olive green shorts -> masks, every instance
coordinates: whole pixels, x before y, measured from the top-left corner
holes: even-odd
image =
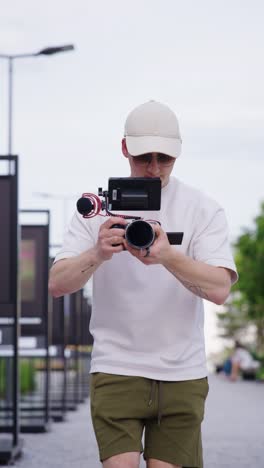
[[[203,468],[201,432],[201,425],[204,415],[204,405],[209,390],[207,378],[183,381],[157,381],[142,377],[126,376],[101,373],[92,373],[90,380],[91,415],[101,461],[121,453],[137,451],[143,453],[145,459],[153,458],[184,467]],[[142,443],[142,438],[144,428],[144,449]]]

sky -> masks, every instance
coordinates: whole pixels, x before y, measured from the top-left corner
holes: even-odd
[[[19,185],[19,202],[22,209],[51,209],[51,243],[61,244],[65,223],[71,218],[77,198],[84,192],[97,192],[99,185],[106,189],[109,176],[129,176],[129,168],[121,153],[120,143],[127,114],[136,106],[151,99],[163,102],[173,109],[178,117],[183,141],[182,154],[175,164],[173,175],[202,190],[219,202],[225,208],[230,228],[230,239],[232,243],[244,229],[252,226],[264,196],[263,180],[264,170],[263,150],[264,146],[264,71],[263,58],[264,32],[263,26],[264,6],[262,0],[199,0],[110,0],[73,0],[47,0],[44,2],[11,0],[0,3],[0,54],[34,53],[47,46],[74,44],[74,52],[15,60],[13,76],[13,114],[12,137],[13,153],[19,155],[20,176]],[[0,154],[7,154],[8,76],[7,62],[1,59],[0,67]],[[209,349],[216,348],[214,307],[206,305],[210,319],[206,323]]]

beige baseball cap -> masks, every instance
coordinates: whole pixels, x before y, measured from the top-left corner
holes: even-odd
[[[126,120],[124,134],[128,151],[130,155],[135,156],[152,152],[159,152],[176,158],[180,156],[182,142],[177,118],[173,111],[167,106],[157,101],[151,100],[137,107],[131,111]]]

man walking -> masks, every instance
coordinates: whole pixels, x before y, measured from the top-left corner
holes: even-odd
[[[91,367],[91,415],[103,468],[138,468],[142,451],[148,468],[203,467],[201,429],[208,386],[203,327],[204,323],[203,299],[222,305],[229,294],[231,285],[238,279],[228,239],[228,231],[224,211],[216,202],[201,192],[185,184],[171,175],[175,163],[181,152],[181,139],[177,117],[169,107],[156,101],[149,101],[134,109],[127,117],[121,151],[129,164],[131,177],[160,177],[162,186],[161,211],[136,213],[144,218],[157,220],[160,224],[152,225],[157,237],[149,249],[138,250],[130,247],[124,238],[124,229],[112,228],[115,223],[124,225],[128,222],[120,217],[83,219],[81,215],[75,214],[66,233],[63,248],[57,255],[50,274],[50,290],[55,297],[73,292],[83,287],[93,274],[93,308],[90,328],[94,338]],[[166,231],[184,231],[182,245],[169,245]]]

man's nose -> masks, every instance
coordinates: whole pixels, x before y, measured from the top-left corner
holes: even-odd
[[[148,165],[148,171],[149,173],[154,175],[155,174],[159,173],[160,171],[159,163],[158,162],[156,158],[154,157],[152,157],[151,161]]]

